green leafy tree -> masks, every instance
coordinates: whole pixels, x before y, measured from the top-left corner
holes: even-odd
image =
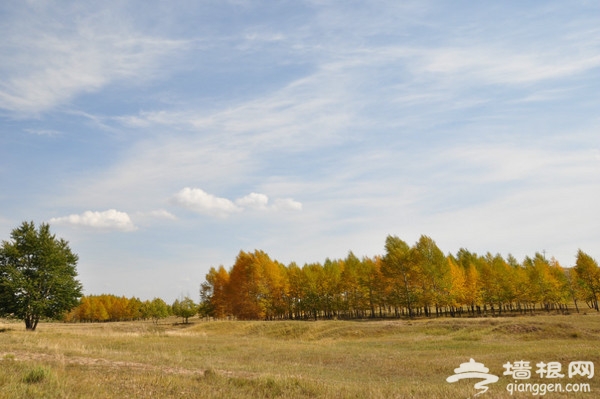
[[[158,320],[166,318],[169,316],[169,308],[167,304],[160,298],[155,298],[149,303],[148,310],[148,314],[153,320],[154,324],[158,324]]]
[[[57,238],[50,233],[50,228],[48,224],[41,224],[37,230],[33,222],[24,222],[21,226],[13,230],[11,234],[11,241],[3,241],[0,250],[0,316],[12,316],[24,320],[27,330],[35,330],[41,318],[57,318],[78,305],[78,301],[82,294],[82,287],[77,278],[76,265],[79,257],[71,251],[67,241]]]
[[[199,309],[197,304],[189,297],[186,297],[181,300],[176,299],[172,306],[172,310],[174,315],[183,319],[185,324],[188,324],[188,319],[193,316],[197,314]]]

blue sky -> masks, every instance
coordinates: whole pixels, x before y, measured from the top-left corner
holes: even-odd
[[[350,249],[359,256],[383,254],[384,238],[391,233],[413,244],[422,233],[433,238],[444,252],[454,253],[462,247],[478,253],[514,254],[519,260],[545,250],[565,267],[573,265],[578,248],[600,259],[600,4],[590,1],[555,2],[377,1],[366,2],[209,0],[169,2],[63,2],[41,1],[2,2],[0,8],[0,233],[4,240],[21,221],[49,222],[56,234],[68,240],[80,258],[78,269],[86,294],[106,293],[172,300],[183,294],[197,298],[199,286],[210,266],[232,265],[239,250],[262,249],[281,262],[314,262],[346,256]]]

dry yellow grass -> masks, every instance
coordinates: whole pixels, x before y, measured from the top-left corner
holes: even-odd
[[[515,380],[503,375],[503,364],[525,359],[532,363],[558,361],[566,368],[570,361],[586,360],[600,366],[600,315],[585,315],[466,319],[449,319],[381,321],[274,321],[270,322],[198,321],[188,326],[175,324],[174,319],[157,326],[149,322],[85,324],[44,323],[33,333],[25,331],[21,324],[4,322],[0,324],[0,398],[183,398],[464,398],[475,395],[474,380],[464,380],[450,385],[446,380],[460,364],[472,358],[484,364],[501,379],[479,398],[533,397],[531,393],[510,395],[505,386]],[[559,382],[583,382],[590,383],[591,393],[547,393],[548,398],[596,398],[600,389],[599,376],[592,378],[563,379]],[[534,374],[529,382],[547,383]]]

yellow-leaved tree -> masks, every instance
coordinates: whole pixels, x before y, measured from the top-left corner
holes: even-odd
[[[587,303],[589,307],[599,311],[598,301],[598,297],[600,294],[600,271],[597,262],[592,257],[580,250],[579,250],[577,255],[576,262],[574,269],[576,276],[576,280],[583,300]]]

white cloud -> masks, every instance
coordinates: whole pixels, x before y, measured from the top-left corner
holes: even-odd
[[[249,208],[262,210],[267,209],[269,198],[265,194],[255,193],[251,193],[236,200],[236,204],[240,206]]]
[[[287,198],[283,199],[276,199],[274,204],[273,207],[275,210],[292,211],[301,211],[303,207],[301,203],[290,198]]]
[[[81,214],[72,214],[68,216],[55,218],[50,219],[50,223],[65,224],[101,229],[127,231],[133,231],[137,229],[136,227],[127,213],[118,211],[114,209],[100,212],[96,211],[87,211]]]
[[[213,216],[224,217],[246,210],[255,210],[266,211],[270,210],[279,211],[298,211],[302,210],[302,204],[290,198],[279,198],[275,200],[273,205],[269,207],[269,199],[267,195],[260,193],[251,193],[234,201],[225,198],[217,197],[211,194],[207,193],[202,189],[186,187],[173,196],[173,201],[178,205],[196,212]]]
[[[241,211],[241,208],[239,207],[229,199],[218,197],[207,193],[201,189],[186,187],[176,194],[173,199],[175,203],[186,208],[199,213],[223,217]]]

